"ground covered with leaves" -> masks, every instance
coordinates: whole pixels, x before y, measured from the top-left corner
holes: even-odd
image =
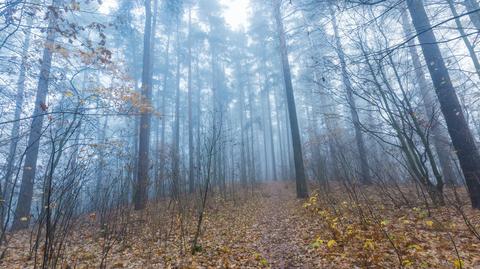
[[[480,239],[476,233],[480,230],[480,213],[465,206],[458,208],[451,206],[429,208],[407,196],[413,193],[405,191],[407,205],[388,200],[377,190],[358,190],[341,186],[330,186],[328,190],[314,191],[308,200],[295,200],[293,184],[271,183],[254,189],[244,190],[242,194],[231,195],[228,200],[220,196],[210,197],[198,246],[192,255],[191,242],[196,226],[196,213],[193,201],[189,204],[169,201],[159,202],[140,214],[124,211],[109,216],[110,221],[102,224],[97,215],[92,214],[77,222],[74,232],[65,239],[64,250],[59,258],[58,268],[97,268],[101,266],[108,268],[471,268],[480,267]],[[9,235],[8,246],[0,263],[1,268],[32,268],[35,262],[32,252],[32,232],[23,232]]]

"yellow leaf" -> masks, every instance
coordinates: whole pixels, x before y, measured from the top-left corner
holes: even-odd
[[[372,239],[367,239],[364,244],[363,248],[366,249],[374,250],[374,243]]]
[[[329,240],[327,243],[327,247],[330,248],[331,248],[337,244],[337,242],[336,241],[332,239],[333,240]]]
[[[73,95],[74,94],[70,91],[66,91],[64,95],[67,97],[72,97]]]
[[[347,235],[352,235],[354,232],[354,228],[350,226],[348,226],[347,229]]]
[[[433,221],[429,220],[427,221],[425,221],[425,223],[428,227],[432,227],[433,225]]]
[[[424,249],[420,246],[416,244],[412,244],[408,246],[408,248],[413,249],[417,251],[420,251]]]
[[[317,238],[311,245],[311,247],[315,248],[319,248],[324,242],[324,240],[322,240],[319,238]]]
[[[413,265],[413,262],[407,259],[406,259],[402,261],[402,265],[408,267]]]
[[[454,262],[454,267],[457,269],[464,268],[464,264],[462,260],[460,259],[455,259]]]
[[[389,224],[389,221],[387,220],[382,220],[380,224],[382,225],[380,226],[385,226]]]
[[[112,268],[124,268],[125,266],[124,262],[122,261],[117,261],[112,264]]]

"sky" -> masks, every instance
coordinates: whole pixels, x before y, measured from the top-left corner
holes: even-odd
[[[248,27],[249,9],[249,0],[220,0],[221,4],[225,6],[224,17],[227,23],[235,30],[242,28],[242,27],[246,29]]]
[[[249,9],[249,0],[220,0],[220,3],[225,7],[223,15],[227,23],[232,29],[237,30],[242,28],[246,29],[248,27]],[[116,8],[117,4],[117,0],[105,0],[99,8],[99,12],[108,14],[114,9]]]

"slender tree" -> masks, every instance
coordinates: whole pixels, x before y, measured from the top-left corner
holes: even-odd
[[[54,49],[55,40],[57,33],[56,27],[59,14],[58,11],[63,0],[53,0],[52,4],[48,12],[48,18],[47,35],[44,47],[36,95],[35,103],[27,146],[19,194],[13,222],[12,226],[12,230],[18,230],[28,227],[30,219],[30,212],[33,195],[33,191],[40,141],[42,134],[43,119],[47,111],[48,107],[46,103],[46,99],[48,92],[48,87]]]
[[[151,62],[150,64],[152,53],[151,47],[152,25],[152,15],[151,0],[145,0],[145,17],[143,62],[142,80],[141,99],[141,110],[139,134],[138,167],[134,198],[134,206],[136,210],[141,210],[145,208],[148,200],[148,190],[149,160],[151,117],[151,97],[152,93],[151,76]]]
[[[298,124],[297,115],[292,83],[290,67],[288,56],[287,46],[284,27],[280,7],[281,9],[281,0],[275,0],[273,9],[276,23],[276,28],[279,39],[280,50],[285,87],[289,118],[292,141],[296,179],[297,198],[304,198],[308,197],[308,190],[304,168],[302,152],[302,147]]]
[[[332,22],[337,49],[337,53],[340,63],[341,71],[342,75],[342,79],[345,89],[347,97],[347,100],[350,111],[355,133],[355,137],[358,153],[358,157],[360,160],[360,170],[361,168],[360,181],[364,184],[371,184],[369,165],[368,164],[368,157],[365,145],[363,134],[361,130],[361,124],[355,99],[352,86],[350,80],[347,70],[347,65],[344,52],[339,35],[336,17],[331,2],[329,8],[332,18]]]
[[[194,136],[193,129],[193,122],[192,109],[193,111],[192,102],[192,90],[193,92],[192,85],[192,24],[191,7],[189,7],[188,14],[188,75],[188,142],[189,170],[189,192],[193,193],[195,189],[194,164],[194,149],[193,134]]]

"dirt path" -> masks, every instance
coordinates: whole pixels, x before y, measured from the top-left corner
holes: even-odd
[[[395,246],[402,251],[403,263],[410,264],[409,268],[454,268],[455,251],[451,246],[448,236],[444,236],[443,230],[438,230],[433,221],[420,215],[421,211],[407,209],[402,212],[397,212],[388,207],[376,207],[376,213],[382,216],[383,224],[377,225],[371,220],[370,225],[366,226],[359,221],[359,217],[347,202],[337,203],[334,214],[321,198],[314,206],[303,207],[304,201],[295,199],[295,185],[282,183],[265,184],[256,188],[254,194],[238,200],[237,203],[212,198],[210,202],[211,206],[207,212],[204,222],[204,231],[199,242],[201,249],[194,255],[182,251],[180,225],[173,225],[173,231],[167,239],[157,236],[168,215],[151,214],[148,224],[140,227],[132,226],[136,231],[113,247],[108,258],[108,268],[257,268],[314,268],[331,269],[372,268],[399,268],[399,259],[382,231],[388,231],[389,235],[396,237]],[[101,260],[103,241],[98,230],[87,229],[79,229],[69,239],[62,263],[64,268],[97,268]],[[465,268],[479,268],[478,240],[474,238],[466,227],[458,228],[462,222],[459,216],[442,210],[437,212],[437,216],[443,216],[443,223],[458,223],[457,227],[451,231]],[[29,258],[30,232],[13,235],[10,244],[10,250],[0,264],[0,268],[33,268],[34,259]],[[346,194],[333,190],[333,195],[340,197]],[[478,216],[478,212],[471,211],[470,216]],[[190,242],[191,237],[186,237],[183,241]],[[457,218],[451,222],[446,218]],[[190,219],[193,224],[196,219]],[[192,231],[187,235],[194,235]]]
[[[257,246],[259,251],[270,267],[275,268],[305,268],[304,257],[303,253],[305,252],[303,248],[305,244],[302,238],[303,236],[300,232],[302,223],[298,214],[299,203],[291,193],[293,193],[291,189],[286,189],[285,185],[276,184],[272,184],[270,188],[266,189],[264,194],[266,198],[262,207],[258,212],[257,218],[257,222],[253,227],[262,232]]]

